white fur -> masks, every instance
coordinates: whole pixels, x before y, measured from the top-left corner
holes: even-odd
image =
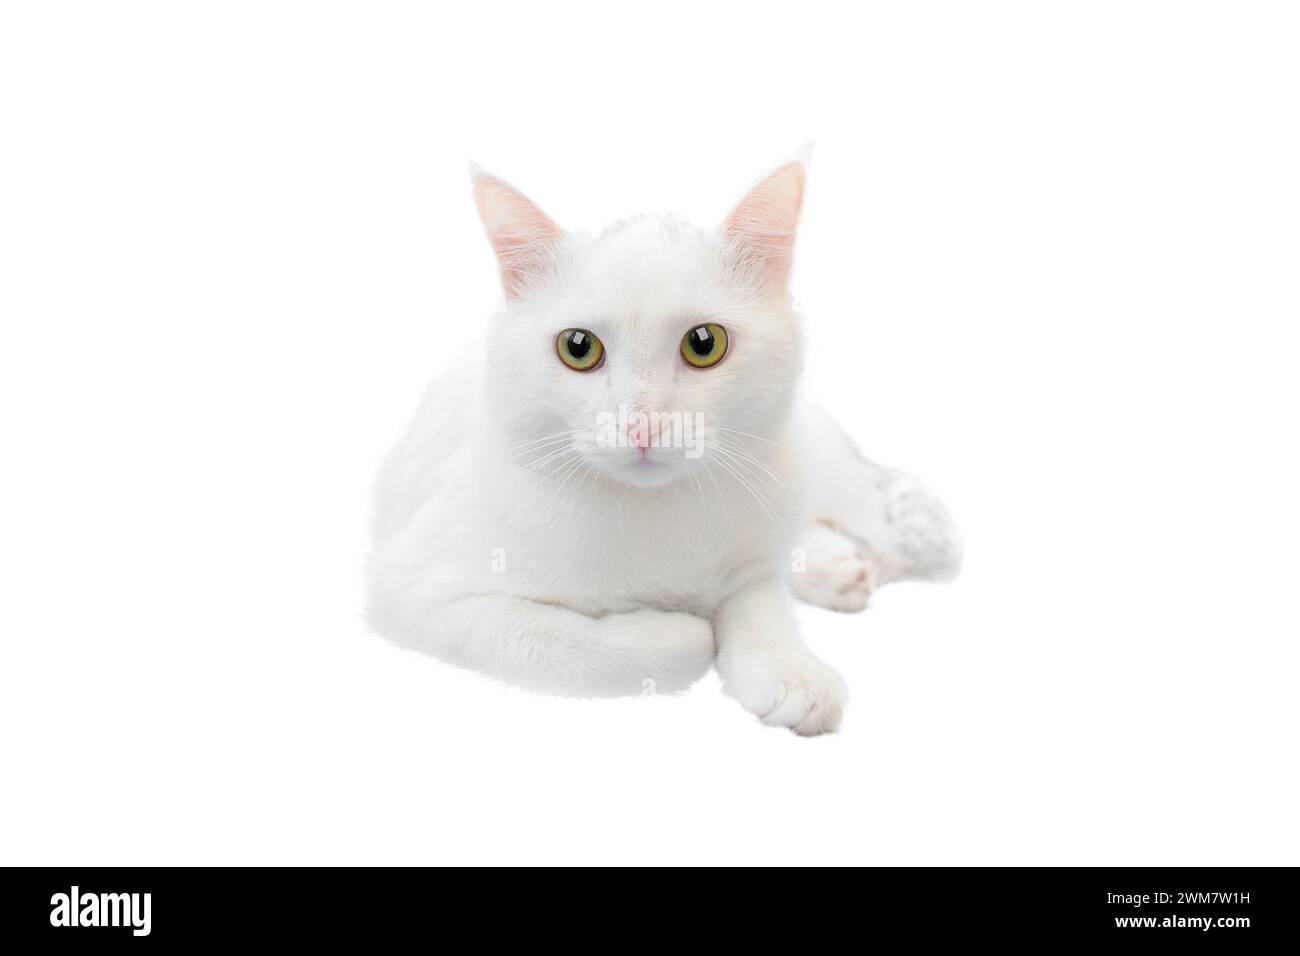
[[[699,230],[671,218],[645,217],[620,223],[594,238],[563,232],[515,189],[479,170],[473,174],[480,213],[501,263],[506,300],[490,323],[484,345],[429,387],[412,424],[387,459],[376,482],[369,617],[377,632],[402,645],[537,691],[589,696],[681,691],[716,664],[728,692],[765,722],[812,734],[837,728],[848,696],[841,678],[803,645],[793,619],[789,593],[839,611],[862,610],[871,586],[905,577],[940,578],[955,575],[961,557],[944,508],[913,481],[865,460],[823,414],[794,400],[802,353],[800,325],[785,288],[806,169],[803,156],[766,177],[742,200],[720,230]],[[634,410],[700,412],[705,425],[703,454],[693,458],[679,448],[603,447],[594,438],[598,417],[622,405]],[[678,353],[686,329],[705,320],[722,324],[732,339],[726,358],[710,370],[691,368]],[[594,332],[606,345],[605,363],[593,372],[574,372],[555,355],[555,336],[574,326]]]

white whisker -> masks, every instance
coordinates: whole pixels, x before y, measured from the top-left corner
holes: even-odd
[[[588,476],[597,469],[597,463],[592,460],[589,464],[587,469],[583,472],[575,489],[575,496],[579,493]]]
[[[764,467],[761,462],[746,456],[738,454],[720,446],[711,444],[707,446],[718,456],[720,461],[725,459],[747,476],[764,485],[772,484],[775,491],[788,500],[789,494],[783,482],[772,472]],[[755,465],[767,471],[768,475],[757,474],[754,470]]]
[[[697,470],[692,469],[690,473],[698,493],[698,498],[700,518],[701,525],[704,525],[707,518],[707,510],[704,504],[705,491],[699,478]]]
[[[715,474],[712,470],[707,459],[702,459],[706,472],[717,490],[720,503],[723,513],[724,522],[728,521],[725,500],[725,496]]]
[[[576,445],[571,442],[562,447],[545,454],[525,466],[524,471],[534,471],[568,452],[572,451],[576,449]]]
[[[578,433],[576,431],[563,433],[516,446],[520,451],[510,457],[517,459],[531,453],[539,451],[548,446],[569,440]],[[515,449],[507,449],[508,454]]]
[[[715,426],[714,430],[719,432],[751,438],[761,441],[779,448],[785,448],[779,443],[767,438],[738,430]]]
[[[788,496],[789,490],[779,475],[745,448],[735,446],[730,443],[723,444],[723,440],[719,438],[719,444],[714,446],[716,451],[725,454],[759,468],[769,476],[783,494]]]
[[[739,470],[731,465],[724,458],[716,458],[717,463],[743,486],[760,506],[771,523],[775,526],[776,522],[774,517],[763,497],[745,477],[741,474]]]
[[[576,459],[563,474],[562,479],[556,490],[557,494],[567,483],[583,464],[585,460],[581,454],[578,454]]]
[[[562,460],[560,464],[545,474],[540,480],[545,481],[559,472],[573,464],[574,460],[581,461],[581,453],[574,449],[570,452],[574,457]]]

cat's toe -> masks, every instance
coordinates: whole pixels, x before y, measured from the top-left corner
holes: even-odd
[[[796,596],[807,603],[843,613],[857,613],[866,608],[879,580],[879,573],[874,564],[858,554],[851,554],[809,568],[805,571],[793,576],[792,587]]]
[[[822,606],[834,611],[842,613],[859,613],[865,611],[869,605],[871,591],[866,588],[843,591],[829,596],[828,602]]]
[[[767,725],[785,727],[802,736],[812,736],[836,731],[840,725],[848,697],[847,687],[837,672],[810,654],[796,660],[772,660],[749,668],[744,672],[732,675],[727,681],[726,688],[743,706]]]

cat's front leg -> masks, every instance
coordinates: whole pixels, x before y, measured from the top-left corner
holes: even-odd
[[[810,651],[799,637],[785,582],[776,577],[751,585],[726,600],[715,615],[716,665],[726,691],[766,724],[786,727],[803,736],[835,731],[839,726],[848,697],[847,688],[839,674]]]
[[[380,575],[375,577],[369,616],[378,631],[401,644],[516,685],[543,692],[579,696],[610,696],[683,691],[706,673],[715,655],[711,622],[686,613],[643,609],[594,617],[563,606],[508,595],[472,594],[451,598],[439,595],[422,596],[414,589]]]

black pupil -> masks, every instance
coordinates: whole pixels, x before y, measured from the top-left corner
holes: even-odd
[[[708,356],[714,350],[714,334],[706,327],[702,326],[692,330],[690,337],[690,344],[693,351],[698,355],[702,357]]]
[[[585,358],[591,350],[591,337],[580,331],[576,331],[570,334],[568,342],[568,347],[571,355],[576,359],[580,360]]]

